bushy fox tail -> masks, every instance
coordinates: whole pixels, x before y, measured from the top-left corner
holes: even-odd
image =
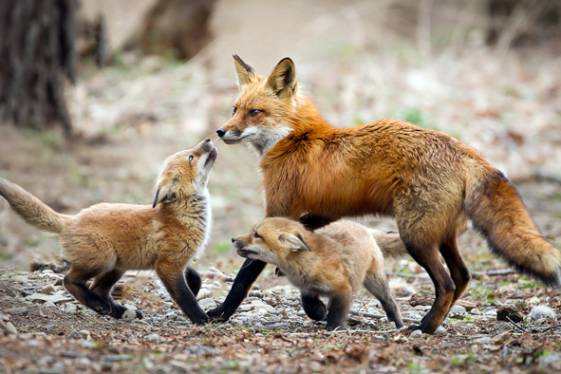
[[[387,257],[397,257],[408,254],[405,246],[398,233],[387,233],[380,230],[374,229],[369,229],[370,233],[381,249],[384,256]]]
[[[534,276],[549,285],[561,287],[561,252],[545,240],[530,216],[516,189],[499,170],[486,170],[480,178],[474,178],[473,183],[468,183],[466,187],[465,210],[477,230],[485,236],[492,251],[505,259],[519,270]]]
[[[65,222],[71,217],[57,213],[37,198],[19,186],[0,177],[0,195],[4,197],[15,211],[29,224],[34,226],[42,230],[59,233],[64,229]]]

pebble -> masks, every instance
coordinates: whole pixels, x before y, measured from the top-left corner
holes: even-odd
[[[453,305],[449,313],[451,317],[463,317],[465,316],[467,312],[466,308],[460,305]]]
[[[199,301],[199,305],[204,311],[209,310],[214,308],[218,306],[217,305],[216,301],[210,298],[209,298]]]
[[[487,336],[483,337],[481,337],[473,340],[472,343],[481,345],[490,344],[494,341],[489,337]]]
[[[423,335],[423,332],[420,330],[415,330],[411,332],[410,337],[419,337]]]
[[[76,314],[77,312],[77,308],[76,304],[70,303],[66,303],[68,304],[64,304],[63,311],[68,314]]]
[[[544,355],[540,356],[539,361],[540,366],[548,366],[561,362],[561,353],[555,352],[554,352],[547,355]]]
[[[550,319],[554,319],[556,318],[556,314],[554,310],[550,307],[548,305],[540,304],[542,305],[537,305],[532,308],[528,316],[531,320]]]
[[[416,289],[400,278],[396,278],[391,280],[390,279],[389,285],[395,297],[406,297],[411,295],[415,293]]]
[[[127,320],[132,320],[136,319],[136,309],[128,308],[127,306],[127,310],[124,313],[122,317],[122,319]]]
[[[17,275],[12,278],[13,280],[19,283],[23,283],[24,284],[28,282],[29,280],[30,279],[26,276],[21,275]]]
[[[161,339],[160,335],[154,333],[144,336],[144,338],[145,340],[151,342],[159,342]]]
[[[45,286],[42,288],[40,290],[41,293],[49,295],[53,294],[56,290],[56,289],[53,285],[49,284],[50,285]]]
[[[434,333],[434,335],[442,335],[447,334],[447,329],[442,326],[439,326]]]
[[[8,321],[9,322],[5,322],[4,325],[5,330],[11,335],[17,335],[18,333],[17,329],[16,328],[12,323]]]

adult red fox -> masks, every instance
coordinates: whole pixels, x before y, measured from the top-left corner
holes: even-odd
[[[337,221],[314,232],[307,230],[300,222],[278,217],[270,217],[254,227],[251,232],[232,240],[240,256],[276,265],[301,292],[302,300],[311,299],[315,301],[319,295],[329,297],[329,303],[327,309],[321,301],[312,309],[310,304],[304,304],[306,314],[316,320],[326,319],[326,329],[332,330],[345,325],[354,294],[362,285],[379,300],[389,320],[394,322],[398,329],[403,326],[399,309],[391,293],[384,270],[384,259],[381,248],[376,241],[379,236],[382,243],[402,247],[403,243],[397,234],[385,234],[375,232],[364,226],[354,222],[343,220]]]
[[[299,92],[294,62],[286,57],[278,63],[269,77],[258,76],[249,65],[234,55],[240,90],[231,119],[216,133],[228,144],[245,142],[253,144],[260,154],[266,201],[266,215],[298,219],[303,215],[309,225],[322,225],[346,216],[358,216],[368,214],[382,214],[395,216],[400,235],[412,257],[428,272],[435,286],[436,298],[430,311],[415,328],[431,334],[442,323],[452,305],[466,289],[470,276],[457,248],[456,236],[464,229],[467,218],[471,219],[477,229],[486,237],[491,249],[511,264],[553,286],[561,285],[561,253],[545,240],[530,217],[516,190],[503,174],[492,166],[474,149],[443,133],[395,120],[382,120],[350,128],[335,128],[322,118],[311,101]],[[227,319],[233,313],[265,265],[259,261],[246,260],[224,303],[209,313],[209,317]],[[440,261],[440,254],[445,259],[450,275]]]
[[[216,148],[210,139],[206,139],[192,149],[182,151],[168,157],[158,180],[157,191],[152,205],[142,205],[107,203],[96,204],[74,215],[59,214],[24,189],[0,177],[0,193],[26,222],[40,229],[58,234],[63,248],[64,258],[72,265],[64,280],[64,286],[79,302],[101,314],[121,318],[126,311],[125,307],[116,303],[111,296],[111,290],[126,270],[154,269],[174,300],[193,323],[204,324],[208,319],[205,313],[195,299],[202,282],[196,271],[186,265],[198,249],[204,248],[210,229],[210,205],[207,186],[210,172],[217,156]],[[88,287],[87,281],[93,278],[92,284]],[[137,318],[143,316],[137,311]]]

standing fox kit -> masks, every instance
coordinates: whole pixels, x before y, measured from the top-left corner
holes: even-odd
[[[226,144],[246,142],[252,144],[260,154],[266,202],[266,215],[300,219],[309,226],[321,226],[345,216],[358,216],[368,214],[383,214],[395,217],[401,237],[409,253],[429,274],[434,284],[436,297],[431,309],[418,326],[423,332],[432,333],[445,319],[451,307],[466,289],[470,276],[458,250],[456,238],[463,231],[468,217],[487,239],[490,248],[520,270],[528,273],[553,286],[561,286],[561,253],[543,238],[512,184],[474,149],[443,133],[395,120],[382,120],[350,128],[336,128],[323,119],[311,101],[299,92],[294,62],[287,57],[278,63],[269,77],[258,76],[250,66],[235,55],[235,62],[240,91],[234,106],[233,116],[216,132]],[[265,265],[262,261],[248,259],[243,265],[224,303],[208,313],[211,318],[229,319]],[[440,260],[440,254],[445,259],[450,275]]]
[[[314,320],[327,320],[327,329],[332,330],[344,324],[347,318],[354,294],[362,285],[379,300],[389,319],[400,329],[403,325],[398,308],[391,294],[384,271],[384,259],[382,253],[369,229],[362,225],[348,221],[338,221],[314,232],[309,231],[299,222],[280,217],[266,219],[248,234],[232,240],[239,254],[243,257],[276,265],[300,291],[306,314]],[[317,298],[326,295],[329,299],[328,308]],[[393,241],[401,242],[398,235],[393,235]]]
[[[198,249],[206,244],[211,219],[207,186],[209,173],[217,156],[217,152],[212,142],[208,138],[192,149],[179,152],[168,158],[159,177],[153,205],[112,204],[106,203],[94,205],[75,215],[65,215],[57,213],[19,186],[0,178],[0,193],[26,222],[40,229],[59,234],[65,259],[72,265],[64,280],[65,288],[81,303],[101,314],[121,318],[127,309],[112,300],[111,290],[126,270],[154,269],[172,297],[186,315],[195,323],[201,324],[207,322],[207,316],[197,303],[195,296],[198,292],[201,284],[200,278],[194,270],[185,266]],[[89,288],[85,282],[93,278],[92,284]]]

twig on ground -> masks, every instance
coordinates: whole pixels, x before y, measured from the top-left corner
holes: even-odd
[[[506,316],[506,320],[518,330],[521,332],[526,332],[526,329],[521,326],[520,326],[516,323],[508,316]]]
[[[480,278],[486,276],[504,276],[513,274],[517,273],[512,269],[494,269],[489,271],[481,272],[473,272],[472,275],[475,278]]]

